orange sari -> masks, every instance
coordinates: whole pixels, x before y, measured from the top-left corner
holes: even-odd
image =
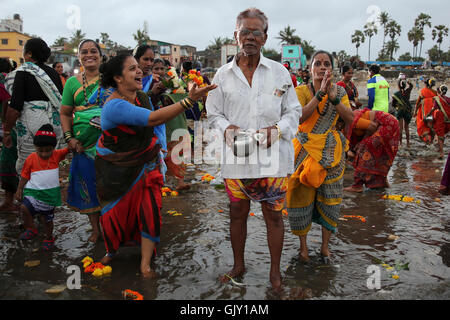
[[[425,142],[432,142],[432,133],[431,129],[427,123],[426,123],[425,119],[430,113],[433,107],[434,103],[434,98],[437,94],[435,90],[426,87],[421,90],[418,102],[419,106],[419,110],[418,110],[416,119],[417,131],[420,138]]]
[[[313,222],[318,223],[332,232],[336,231],[342,199],[343,185],[343,178],[345,167],[345,153],[348,149],[348,141],[340,131],[336,130],[336,125],[339,115],[336,110],[328,100],[327,94],[315,111],[308,119],[298,126],[297,134],[293,141],[295,153],[295,172],[288,178],[288,188],[286,196],[286,203],[291,231],[295,235],[302,236],[308,233]],[[295,88],[299,102],[305,107],[313,98],[306,84]],[[338,92],[338,97],[345,106],[350,108],[349,100],[344,88],[337,86]]]

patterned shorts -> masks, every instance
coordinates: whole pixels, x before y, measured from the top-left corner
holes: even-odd
[[[224,179],[226,190],[231,202],[236,202],[242,200],[251,200],[259,202],[264,202],[270,206],[272,210],[277,211],[283,210],[285,197],[287,190],[287,184],[288,180],[285,176],[281,178],[270,178],[248,179]]]

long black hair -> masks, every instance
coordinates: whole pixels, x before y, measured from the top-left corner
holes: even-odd
[[[113,57],[107,62],[102,64],[99,69],[101,77],[100,81],[101,86],[106,89],[111,87],[117,89],[117,84],[113,77],[117,76],[121,76],[123,71],[123,66],[126,59],[134,56],[131,54],[120,54],[114,57]]]
[[[139,59],[145,54],[147,50],[150,50],[154,52],[154,48],[149,45],[139,45],[133,52],[133,54],[136,60],[139,62]]]
[[[24,49],[24,53],[31,53],[31,56],[33,60],[37,62],[37,64],[42,64],[46,62],[50,56],[51,54],[51,49],[50,49],[45,41],[39,38],[33,38],[28,40],[25,44]]]

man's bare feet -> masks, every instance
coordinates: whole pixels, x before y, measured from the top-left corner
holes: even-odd
[[[344,191],[353,192],[362,193],[364,189],[363,189],[362,185],[361,187],[351,186],[349,187],[344,188]]]
[[[279,291],[281,291],[282,287],[282,279],[281,275],[279,271],[275,272],[274,271],[272,275],[272,272],[270,276],[270,281],[274,290]]]
[[[246,271],[244,267],[235,267],[237,268],[233,268],[232,270],[225,274],[219,277],[219,281],[220,281],[223,283],[228,283],[231,279],[231,278],[235,279],[234,278],[242,276],[245,272]]]

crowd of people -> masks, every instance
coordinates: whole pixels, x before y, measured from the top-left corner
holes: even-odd
[[[109,264],[122,244],[135,243],[141,246],[141,273],[145,278],[157,275],[150,264],[156,245],[160,242],[162,195],[165,174],[176,177],[178,190],[189,189],[189,184],[184,183],[185,165],[175,160],[183,156],[173,150],[180,143],[191,143],[192,123],[206,113],[209,125],[223,136],[223,154],[235,160],[221,163],[221,172],[229,199],[230,235],[234,261],[232,270],[219,278],[223,282],[245,274],[245,247],[250,201],[261,203],[270,254],[270,282],[275,289],[281,287],[280,261],[285,231],[281,212],[286,207],[291,232],[299,238],[299,259],[309,262],[307,236],[314,222],[322,227],[321,257],[325,263],[330,260],[329,240],[337,228],[344,191],[353,192],[389,187],[387,177],[405,133],[407,147],[410,147],[409,122],[416,116],[418,136],[429,145],[437,139],[441,158],[443,158],[444,137],[450,130],[450,99],[443,84],[435,91],[436,81],[428,78],[413,111],[410,99],[413,84],[402,76],[398,81],[398,89],[389,101],[389,84],[381,75],[380,66],[370,65],[370,78],[367,83],[369,101],[367,107],[360,101],[357,88],[352,81],[353,69],[351,65],[342,66],[342,78],[336,83],[332,80],[333,56],[322,49],[312,55],[309,68],[291,74],[290,65],[278,63],[263,56],[261,50],[267,40],[268,20],[265,14],[256,8],[249,8],[238,15],[234,35],[241,52],[217,71],[211,83],[206,79],[202,87],[184,77],[193,69],[190,63],[183,64],[180,76],[167,60],[159,59],[151,46],[140,45],[130,54],[122,54],[106,60],[98,43],[89,39],[81,40],[77,53],[83,72],[66,80],[60,63],[50,67],[45,64],[50,56],[50,49],[42,39],[34,38],[26,42],[23,54],[25,63],[16,69],[8,60],[0,60],[0,99],[2,103],[3,143],[0,160],[0,175],[5,197],[0,212],[21,211],[25,230],[18,236],[22,240],[34,239],[38,233],[33,219],[38,214],[45,219],[44,251],[54,247],[53,222],[55,208],[60,205],[59,162],[69,156],[71,162],[66,202],[74,211],[87,215],[93,230],[88,240],[96,243],[101,236],[107,249],[101,263]],[[272,150],[275,158],[259,154],[255,162],[248,154],[236,162],[237,155],[232,152],[238,137],[244,133],[257,138],[256,150]],[[354,166],[354,184],[344,189],[343,179],[347,159]],[[448,195],[450,182],[450,161],[448,157],[439,191]],[[170,139],[176,129],[184,129],[187,134],[175,140]],[[174,81],[184,89],[178,92],[168,85]]]

